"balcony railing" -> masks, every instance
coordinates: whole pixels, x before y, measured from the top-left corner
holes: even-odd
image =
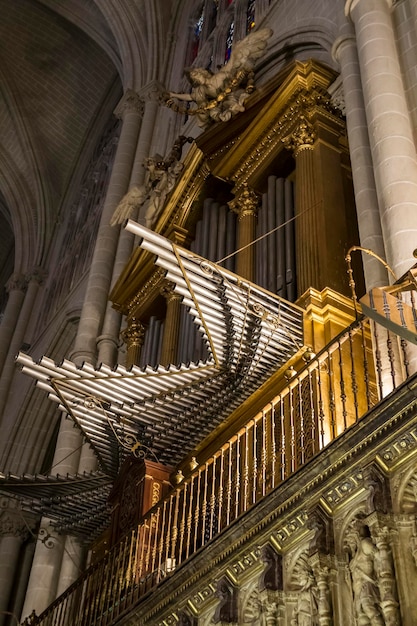
[[[275,396],[208,459],[149,512],[137,526],[100,561],[92,566],[44,612],[28,623],[45,626],[103,626],[113,624],[124,612],[128,612],[143,595],[226,528],[242,514],[272,491],[339,435],[356,422],[385,395],[399,384],[407,374],[406,345],[394,334],[379,327],[371,342],[369,321],[361,318],[349,326],[318,354],[305,353],[297,369],[288,368]]]

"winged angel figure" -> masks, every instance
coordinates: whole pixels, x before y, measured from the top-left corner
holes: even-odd
[[[191,68],[187,72],[192,88],[191,93],[174,93],[170,92],[166,104],[178,112],[186,112],[190,115],[196,115],[200,127],[205,128],[211,123],[221,121],[227,121],[240,112],[244,111],[244,103],[254,89],[253,82],[253,73],[256,60],[264,54],[268,40],[272,33],[271,29],[266,28],[253,32],[234,45],[230,59],[216,74],[203,68]],[[174,99],[182,101],[194,102],[197,106],[188,110],[182,109],[174,103]]]

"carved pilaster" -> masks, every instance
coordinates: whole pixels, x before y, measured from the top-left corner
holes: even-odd
[[[128,326],[122,333],[122,340],[126,343],[127,349],[126,366],[129,367],[139,364],[140,353],[143,345],[145,333],[145,328],[143,324],[135,319],[131,319]]]

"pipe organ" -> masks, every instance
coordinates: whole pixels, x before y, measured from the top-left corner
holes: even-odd
[[[183,171],[154,228],[176,243],[236,273],[244,279],[293,302],[305,295],[312,288],[318,290],[328,287],[346,295],[350,295],[344,257],[347,250],[358,243],[358,237],[345,126],[342,114],[332,103],[327,89],[335,77],[331,70],[313,61],[302,62],[296,61],[248,100],[246,111],[220,128],[216,124],[198,137],[185,156]],[[169,295],[163,273],[153,268],[151,255],[138,250],[120,278],[110,296],[116,307],[127,316],[129,326],[143,324],[140,354],[136,334],[126,332],[128,364],[149,365],[194,362],[206,358],[206,346],[178,296]],[[355,269],[361,291],[361,266]]]
[[[267,192],[262,195],[262,202],[258,213],[256,255],[255,282],[270,291],[290,301],[295,301],[296,295],[295,241],[294,224],[294,195],[293,182],[287,179],[270,175],[268,179]]]

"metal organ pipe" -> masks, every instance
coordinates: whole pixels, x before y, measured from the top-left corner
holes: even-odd
[[[268,264],[267,283],[266,288],[275,294],[276,288],[277,265],[275,236],[272,234],[266,237],[266,245]],[[267,232],[271,232],[276,226],[276,177],[271,175],[268,179],[267,204]]]
[[[286,283],[287,299],[293,302],[296,298],[296,286],[295,263],[295,227],[293,218],[294,216],[294,186],[292,182],[288,180],[285,180],[285,211],[284,220],[286,224],[284,228],[285,235],[285,255],[286,277]]]
[[[276,226],[279,227],[275,232],[277,266],[277,272],[276,293],[282,297],[287,298],[286,285],[285,246],[285,235],[283,226],[285,219],[284,215],[285,211],[285,200],[284,195],[285,191],[284,186],[284,179],[280,178],[276,180],[275,199],[276,197]]]
[[[296,300],[295,239],[294,221],[287,223],[294,215],[294,198],[293,183],[287,179],[270,176],[268,180],[268,190],[262,197],[262,204],[258,213],[257,237],[267,236],[256,243],[256,279],[259,285],[291,301]]]

